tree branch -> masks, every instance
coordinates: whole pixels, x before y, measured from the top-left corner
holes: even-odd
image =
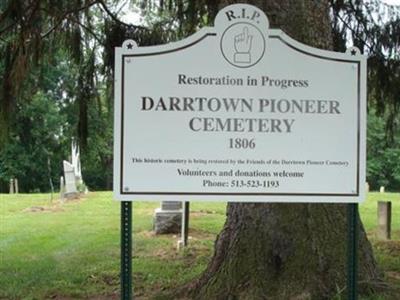
[[[96,0],[92,2],[89,2],[85,5],[77,9],[71,10],[64,13],[58,20],[55,25],[51,28],[45,33],[41,35],[41,37],[42,39],[47,37],[49,35],[60,26],[64,19],[68,17],[68,15],[84,10],[98,3],[98,0]],[[45,10],[47,13],[51,13],[49,11]]]
[[[128,27],[132,27],[145,30],[148,30],[148,28],[139,25],[129,24],[122,21],[118,18],[112,13],[104,2],[103,0],[97,0],[98,3],[107,14],[113,20],[121,25]]]
[[[77,19],[73,17],[65,17],[69,20],[79,25],[80,26],[92,35],[99,43],[100,44],[102,44],[102,42],[99,36],[91,29],[87,26],[83,24]]]
[[[14,25],[16,25],[18,24],[14,22],[14,23],[11,24],[7,26],[0,31],[0,37],[6,32],[14,27]]]
[[[379,53],[377,53],[373,47],[374,46],[369,45],[364,39],[359,36],[358,32],[357,32],[341,17],[339,13],[336,14],[336,15],[338,19],[342,22],[344,26],[350,30],[354,35],[355,36],[369,49],[371,53],[375,53],[375,54],[379,55]]]

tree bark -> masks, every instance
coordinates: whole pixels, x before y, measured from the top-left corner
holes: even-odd
[[[215,244],[214,256],[202,276],[192,287],[194,299],[331,299],[337,293],[344,292],[346,284],[346,205],[324,204],[229,204],[226,223]],[[380,281],[380,275],[369,243],[362,225],[359,225],[359,276],[360,290],[368,292]]]
[[[192,299],[330,299],[335,295],[344,292],[346,287],[346,236],[347,230],[346,205],[332,204],[256,204],[252,203],[228,204],[226,223],[215,244],[215,253],[207,268],[200,278],[190,286]],[[284,0],[270,0],[266,1],[246,1],[264,10],[269,18],[272,27],[278,27],[297,40],[318,48],[332,49],[331,31],[327,1],[300,0],[296,1]],[[371,246],[360,221],[359,232],[359,291],[369,292],[380,280],[381,276],[374,258]],[[237,1],[223,1],[225,5],[234,3]]]

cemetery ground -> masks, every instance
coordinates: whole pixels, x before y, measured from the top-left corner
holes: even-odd
[[[111,192],[93,192],[78,200],[74,200],[61,204],[57,198],[50,202],[50,194],[38,194],[0,195],[0,299],[119,299],[120,217],[120,205],[112,197]],[[177,252],[176,245],[179,235],[165,235],[155,236],[152,232],[152,216],[159,203],[155,202],[134,203],[133,275],[135,299],[169,299],[159,294],[169,292],[199,276],[206,266],[213,253],[214,240],[225,222],[225,203],[191,203],[190,230],[189,246],[183,251]],[[369,193],[367,201],[360,206],[361,216],[373,246],[376,258],[390,286],[378,295],[364,299],[400,299],[400,193]],[[377,217],[377,200],[392,200],[392,241],[378,241],[376,237]],[[338,287],[338,299],[346,299],[341,294],[342,287]]]

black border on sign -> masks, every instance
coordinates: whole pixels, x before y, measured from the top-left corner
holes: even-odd
[[[360,188],[359,184],[360,174],[360,141],[361,137],[360,126],[361,118],[360,114],[361,104],[361,78],[360,61],[358,60],[331,58],[307,52],[302,49],[300,49],[286,41],[279,35],[270,35],[269,38],[279,39],[282,42],[294,50],[307,55],[322,59],[348,63],[357,64],[357,109],[358,107],[357,120],[358,129],[357,132],[357,166],[356,193],[237,193],[215,192],[147,192],[123,191],[123,168],[124,154],[123,150],[124,144],[124,88],[125,74],[124,61],[126,57],[137,57],[159,55],[180,51],[190,47],[198,43],[209,36],[216,36],[216,33],[207,33],[196,41],[181,47],[174,49],[150,53],[128,54],[124,54],[121,56],[122,62],[121,99],[121,127],[120,160],[120,195],[186,195],[193,196],[197,195],[224,196],[304,196],[343,197],[354,197],[360,195]]]

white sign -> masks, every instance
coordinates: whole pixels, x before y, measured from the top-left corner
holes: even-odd
[[[249,5],[239,4],[226,7],[217,14],[214,28],[204,28],[185,40],[160,46],[138,47],[133,40],[125,41],[121,48],[116,48],[115,63],[115,118],[114,187],[115,197],[120,200],[203,200],[261,202],[361,202],[364,198],[365,169],[366,99],[366,59],[357,48],[351,48],[345,54],[317,49],[295,41],[280,30],[269,30],[267,17],[260,9]]]

